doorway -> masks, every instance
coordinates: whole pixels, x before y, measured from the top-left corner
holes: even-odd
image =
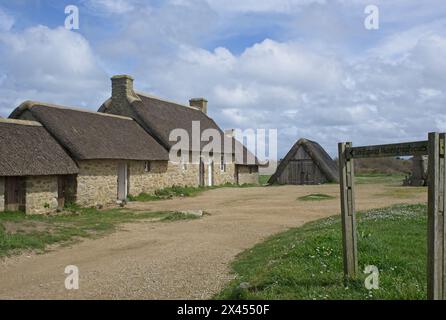
[[[204,163],[203,158],[200,158],[199,169],[199,185],[203,187],[204,185],[205,187],[205,167]]]
[[[5,211],[19,211],[26,212],[26,177],[5,177]]]
[[[119,163],[118,166],[118,175],[117,188],[118,186],[117,195],[117,199],[123,201],[127,200],[128,192],[128,167],[127,163]]]
[[[208,186],[213,186],[213,183],[214,163],[213,161],[209,161],[208,166]]]

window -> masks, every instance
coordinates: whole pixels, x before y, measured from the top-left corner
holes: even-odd
[[[249,174],[252,174],[253,172],[253,167],[251,166],[249,166]]]
[[[149,161],[145,161],[144,164],[144,172],[150,172],[151,170],[151,162]]]
[[[226,165],[223,153],[221,156],[220,169],[222,172],[226,172]]]

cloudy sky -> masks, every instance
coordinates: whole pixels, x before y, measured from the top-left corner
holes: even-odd
[[[0,0],[0,116],[7,117],[14,108],[24,100],[38,100],[96,110],[110,94],[110,75],[126,73],[134,76],[136,89],[184,103],[191,97],[205,96],[209,101],[209,114],[224,128],[277,128],[280,158],[299,137],[317,140],[334,156],[339,141],[353,141],[355,145],[425,139],[428,131],[446,131],[446,2],[442,0],[213,0],[82,0],[78,1],[42,0]],[[80,12],[80,30],[70,31],[64,28],[65,6],[75,4]],[[366,5],[375,4],[380,11],[379,30],[367,30],[364,26]]]

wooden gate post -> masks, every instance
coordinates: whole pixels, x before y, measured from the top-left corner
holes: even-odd
[[[344,274],[347,278],[352,278],[356,277],[358,269],[357,252],[356,229],[354,195],[354,173],[353,160],[350,155],[345,152],[352,147],[352,142],[338,143],[339,161],[340,185],[341,209],[343,244]]]
[[[445,222],[444,217],[446,185],[445,154],[445,134],[429,133],[428,146],[428,240],[428,299],[439,300],[446,299],[445,286]]]

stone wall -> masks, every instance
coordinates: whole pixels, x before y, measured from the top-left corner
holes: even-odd
[[[259,177],[258,168],[257,166],[253,166],[237,165],[238,175],[238,181],[239,185],[246,184],[259,184]],[[250,167],[252,168],[250,174]]]
[[[129,195],[137,196],[142,193],[150,194],[157,190],[174,186],[188,186],[197,187],[199,184],[199,164],[188,163],[184,166],[181,164],[164,161],[149,161],[150,165],[150,171],[145,171],[145,161],[127,161],[128,167],[128,191]],[[117,177],[119,160],[85,160],[79,162],[79,173],[77,177],[77,191],[76,202],[81,206],[87,207],[91,206],[111,204],[116,203],[117,195]],[[229,183],[235,183],[235,164],[227,164],[225,173],[221,171],[219,162],[214,162],[213,169],[214,173],[213,177],[214,185]],[[208,179],[208,166],[205,164],[205,182],[207,185]],[[250,177],[250,182],[254,179]]]
[[[157,190],[174,186],[198,186],[199,181],[198,177],[199,171],[199,166],[195,164],[188,164],[184,167],[180,164],[164,161],[150,161],[150,172],[145,172],[145,161],[131,161],[129,164],[129,170],[130,174],[129,179],[129,194],[134,196],[142,193],[146,193],[150,194]]]
[[[237,183],[236,182],[235,177],[235,164],[231,163],[226,164],[226,166],[225,171],[222,171],[220,166],[220,162],[214,162],[214,166],[213,167],[214,173],[213,177],[214,185],[220,185],[228,183],[233,184]]]
[[[118,165],[119,161],[115,160],[83,160],[78,162],[79,168],[79,172],[77,178],[77,190],[76,203],[81,206],[86,207],[116,203],[117,197],[117,181]]]
[[[48,213],[53,212],[57,209],[58,205],[57,196],[58,198],[58,183],[57,176],[34,176],[26,178],[26,214],[44,214]]]
[[[0,177],[0,212],[3,212],[4,210],[5,201],[4,198],[5,186],[5,182],[3,177]]]

